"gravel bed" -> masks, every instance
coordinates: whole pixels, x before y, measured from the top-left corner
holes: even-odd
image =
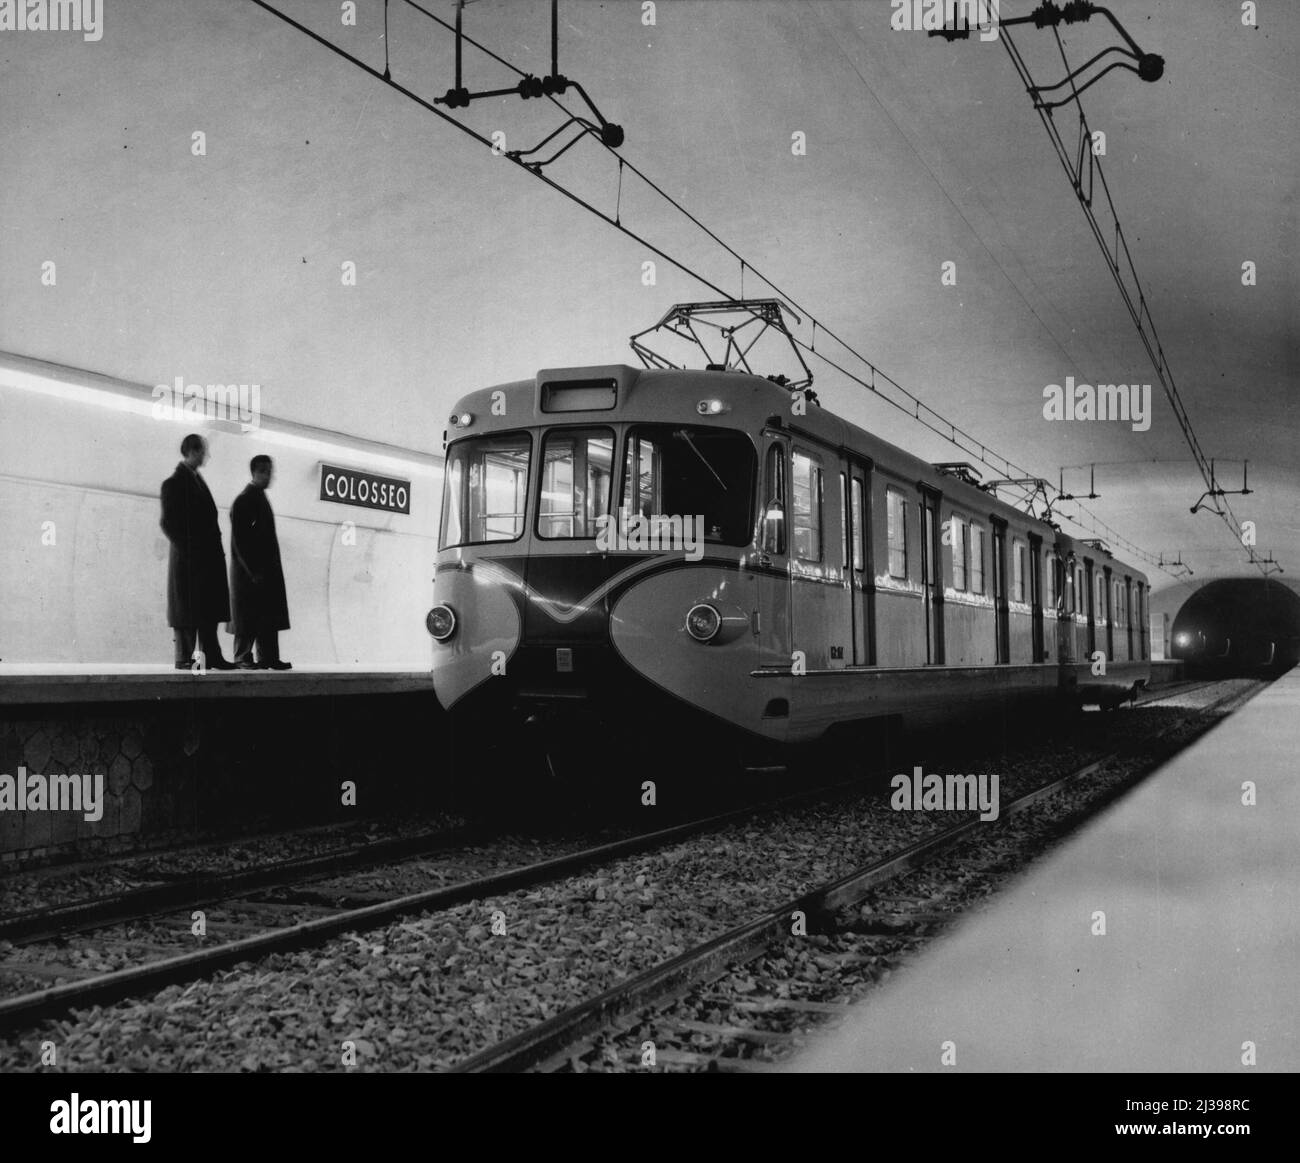
[[[443,1068],[698,943],[753,915],[954,822],[951,813],[893,812],[887,780],[849,802],[804,807],[734,826],[561,881],[335,940],[315,949],[273,957],[141,1000],[79,1014],[0,1042],[0,1070],[34,1069],[45,1038],[59,1047],[59,1070],[423,1070]],[[1069,741],[1033,740],[1009,756],[964,754],[960,771],[999,770],[1003,800],[1075,767],[1100,750],[1131,746],[1154,730],[1186,719],[1186,711],[1156,707],[1082,720]],[[955,770],[919,756],[928,770]]]
[[[1028,866],[1057,847],[1106,795],[1149,766],[1149,756],[1138,754],[1115,761],[1094,776],[1074,783],[1013,817],[995,831],[965,842],[939,859],[880,886],[805,937],[789,937],[752,963],[696,988],[665,1008],[626,1019],[617,1033],[604,1034],[560,1068],[568,1072],[644,1072],[643,1044],[655,1043],[655,1068],[665,1072],[761,1070],[795,1056],[815,1038],[845,1019],[839,1008],[871,999],[878,987],[919,958],[933,939],[988,908],[997,892],[1015,880]],[[1171,731],[1165,742],[1183,747],[1214,724],[1196,720]],[[1195,706],[1203,706],[1232,691],[1240,693],[1257,683],[1235,679],[1236,688],[1224,684]]]
[[[199,875],[243,871],[291,860],[344,852],[376,842],[460,826],[465,821],[449,814],[432,812],[426,815],[372,818],[351,823],[274,833],[169,850],[12,872],[0,878],[0,916],[91,900],[140,887],[172,882]]]

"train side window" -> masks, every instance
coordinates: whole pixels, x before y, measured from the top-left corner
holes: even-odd
[[[544,437],[542,458],[543,466],[539,499],[538,536],[547,539],[582,539],[595,537],[598,531],[596,520],[609,515],[614,438],[612,430],[605,428],[576,430],[551,429]]]
[[[805,453],[794,451],[792,456],[791,505],[792,536],[795,555],[803,561],[822,561],[822,542],[823,474],[821,466]]]
[[[1013,573],[1012,600],[1023,603],[1026,599],[1025,589],[1026,585],[1026,570],[1027,560],[1026,545],[1016,540],[1013,544]]]
[[[906,513],[906,502],[902,493],[892,488],[886,490],[887,508],[887,526],[889,569],[890,577],[906,581],[908,574],[908,543]]]
[[[975,594],[983,594],[985,590],[984,548],[985,544],[984,529],[972,523],[970,527],[970,591]]]
[[[842,471],[839,475],[840,487],[841,531],[841,555],[840,562],[847,570],[848,564],[848,551],[850,530],[849,525],[850,520],[848,502],[848,489],[846,476]]]
[[[787,550],[787,539],[785,518],[788,511],[785,450],[783,444],[775,443],[768,450],[766,473],[767,496],[765,503],[761,548],[765,553],[785,554]]]
[[[852,526],[853,530],[852,563],[854,569],[860,571],[865,568],[864,550],[865,534],[863,518],[865,511],[862,479],[854,478],[851,482]]]
[[[957,591],[966,591],[968,586],[968,527],[966,522],[955,516],[951,518],[952,538],[953,588]]]
[[[1054,553],[1049,550],[1044,553],[1044,609],[1057,610],[1057,563]]]
[[[1099,623],[1105,621],[1105,582],[1103,574],[1097,573],[1095,581],[1096,603],[1095,618]]]

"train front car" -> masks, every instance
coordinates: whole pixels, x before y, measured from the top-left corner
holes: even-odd
[[[597,767],[628,774],[652,754],[698,757],[701,743],[731,743],[725,724],[762,722],[761,692],[740,680],[759,663],[758,609],[783,606],[775,596],[759,597],[756,563],[758,456],[754,438],[769,413],[789,408],[790,394],[764,379],[735,373],[640,370],[619,366],[541,370],[534,379],[474,392],[460,401],[451,419],[434,598],[427,625],[434,638],[433,681],[462,753],[472,749],[475,764],[497,743],[520,762],[543,756],[553,770]],[[769,738],[779,738],[784,720],[772,720]]]

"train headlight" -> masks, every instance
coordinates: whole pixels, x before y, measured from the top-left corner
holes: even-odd
[[[457,619],[454,611],[449,605],[441,604],[432,608],[426,616],[426,626],[431,636],[438,642],[447,642],[454,634],[457,627]]]
[[[697,413],[702,416],[709,415],[718,415],[730,410],[729,406],[720,399],[708,399],[697,402]]]
[[[1175,641],[1178,646],[1186,646],[1191,642],[1191,638],[1190,634],[1183,632],[1176,635]]]
[[[716,608],[706,603],[699,603],[691,608],[686,617],[686,628],[691,637],[700,642],[707,642],[713,639],[719,632],[722,622],[721,616]]]

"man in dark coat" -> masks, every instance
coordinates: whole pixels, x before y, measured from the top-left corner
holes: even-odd
[[[286,590],[276,532],[274,515],[266,495],[273,476],[273,462],[269,456],[259,454],[250,461],[251,482],[231,505],[232,546],[231,567],[231,588],[233,612],[231,629],[235,636],[235,662],[241,669],[291,670],[291,664],[280,659],[278,649],[278,631],[289,628]],[[257,663],[252,659],[256,643]]]
[[[232,670],[233,664],[224,658],[217,636],[217,624],[230,616],[224,553],[215,502],[199,470],[209,457],[206,441],[198,434],[189,434],[181,443],[182,460],[171,477],[161,484],[161,526],[170,543],[167,608],[168,624],[174,628],[176,669],[190,669],[197,642],[203,656],[202,663],[207,669]]]

